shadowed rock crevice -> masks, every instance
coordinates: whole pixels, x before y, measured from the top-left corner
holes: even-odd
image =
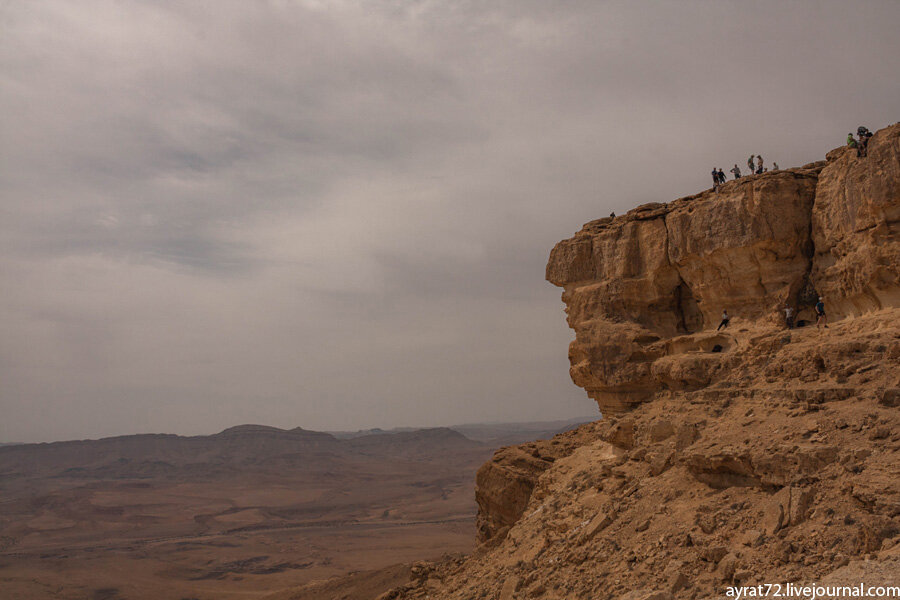
[[[690,289],[683,280],[675,289],[676,309],[680,317],[678,323],[678,330],[683,333],[690,334],[703,329],[704,325],[702,313],[699,306]]]

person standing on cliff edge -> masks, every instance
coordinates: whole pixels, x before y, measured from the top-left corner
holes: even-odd
[[[788,329],[793,329],[794,325],[793,309],[789,305],[785,305],[784,309],[785,315],[785,324]]]
[[[757,169],[756,173],[761,175],[764,171],[763,164],[763,160],[761,156],[762,155],[757,155]]]
[[[722,316],[722,320],[717,328],[717,331],[722,330],[720,329],[726,328],[730,320],[730,318],[727,313],[727,310],[723,310]]]
[[[733,169],[729,170],[733,173],[734,179],[737,179],[741,177],[741,172],[736,163],[733,168]]]
[[[719,179],[718,170],[714,167],[711,172],[711,173],[713,180],[713,190],[717,192],[718,194]]]
[[[751,175],[755,173],[754,155],[753,157],[752,153],[748,159],[747,163],[749,170],[749,174]]]

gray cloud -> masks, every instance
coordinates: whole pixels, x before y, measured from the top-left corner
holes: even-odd
[[[0,441],[32,441],[147,431],[203,433],[244,421],[317,428],[445,424],[462,421],[534,419],[590,414],[594,407],[567,378],[566,347],[569,339],[558,291],[541,280],[550,247],[585,221],[647,201],[664,201],[704,188],[710,166],[728,167],[753,151],[786,167],[818,159],[861,122],[875,129],[896,120],[900,89],[890,58],[899,54],[897,2],[389,2],[259,2],[173,3],[90,1],[6,2],[0,9],[0,287]]]

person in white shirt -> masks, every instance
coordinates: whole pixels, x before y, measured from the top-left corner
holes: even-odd
[[[727,313],[727,310],[723,310],[722,316],[722,320],[717,329],[717,331],[722,330],[720,329],[726,328],[730,320],[730,318]]]

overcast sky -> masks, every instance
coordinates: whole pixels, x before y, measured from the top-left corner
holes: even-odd
[[[787,167],[819,159],[860,124],[877,129],[900,119],[900,1],[858,2],[482,2],[209,1],[180,2],[12,0],[0,3],[0,442],[71,439],[141,432],[210,433],[243,422],[335,429],[550,419],[596,414],[596,406],[568,379],[567,330],[559,290],[542,280],[549,250],[584,222],[649,201],[667,201],[708,187],[710,167],[744,166],[751,151]]]

